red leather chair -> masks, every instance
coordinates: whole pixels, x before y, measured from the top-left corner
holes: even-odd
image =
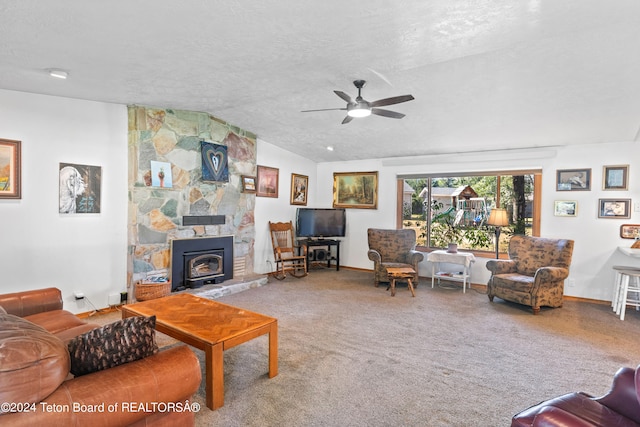
[[[512,419],[511,427],[527,427],[531,426],[542,427],[561,426],[565,427],[596,426],[615,426],[619,427],[634,426],[640,426],[640,404],[639,400],[640,370],[626,367],[618,370],[614,377],[612,386],[608,393],[601,397],[596,398],[582,392],[569,393],[540,403],[517,414]]]

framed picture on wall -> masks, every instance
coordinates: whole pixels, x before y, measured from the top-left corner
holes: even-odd
[[[599,199],[599,205],[598,218],[609,218],[626,219],[630,218],[631,204],[631,199]]]
[[[566,169],[564,170],[557,170],[556,183],[556,191],[587,191],[591,189],[591,169]]]
[[[554,202],[554,216],[571,217],[576,217],[577,215],[578,205],[577,201],[560,200]]]
[[[67,163],[59,163],[59,214],[74,214],[97,213],[101,213],[101,167],[86,165]]]
[[[626,239],[635,239],[639,237],[640,237],[640,224],[624,224],[620,226],[620,237]]]
[[[349,208],[372,209],[377,209],[378,171],[373,172],[358,172],[334,173],[333,194],[333,208]]]
[[[290,204],[295,205],[307,205],[308,185],[308,176],[296,174],[292,173],[291,180],[291,193]]]
[[[614,166],[604,166],[603,171],[603,190],[628,190],[628,173],[629,165],[616,165]]]
[[[271,167],[257,165],[257,190],[256,195],[260,197],[265,197],[278,198],[278,189],[279,169]]]
[[[227,147],[223,145],[204,141],[201,141],[202,181],[219,182],[229,182],[229,169],[228,162]]]
[[[0,139],[0,199],[21,199],[21,142],[13,140]]]
[[[243,175],[241,176],[242,186],[242,192],[249,193],[256,193],[256,178],[252,176],[247,176]]]

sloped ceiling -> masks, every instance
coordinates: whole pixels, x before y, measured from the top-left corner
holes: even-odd
[[[5,89],[123,104],[136,104],[207,112],[251,132],[270,143],[319,162],[638,140],[640,121],[640,0],[522,0],[434,0],[426,1],[342,0],[304,1],[296,0],[252,1],[183,0],[127,1],[61,0],[54,2],[30,0],[0,0],[0,88]],[[407,114],[402,120],[372,116],[341,125],[345,111],[300,112],[307,109],[344,108],[346,103],[332,92],[338,89],[355,97],[354,79],[368,80],[362,94],[368,101],[411,93],[416,100],[384,108]],[[70,72],[68,80],[51,79],[44,70],[56,67]]]

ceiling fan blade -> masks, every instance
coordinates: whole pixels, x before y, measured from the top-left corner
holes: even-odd
[[[326,109],[322,109],[306,110],[304,110],[300,111],[303,112],[309,112],[326,111],[330,111],[341,110],[345,111],[348,109],[346,108],[330,108]]]
[[[386,117],[391,118],[399,119],[404,117],[406,115],[404,114],[388,110],[377,108],[372,108],[370,113],[377,115]]]
[[[347,94],[341,91],[334,90],[334,93],[342,99],[348,103],[352,103],[354,102],[351,97]]]
[[[347,115],[344,120],[343,120],[341,124],[346,124],[353,120],[353,117]]]
[[[391,105],[409,101],[415,99],[412,95],[402,95],[404,96],[399,96],[381,99],[376,101],[370,102],[370,107],[375,107]]]

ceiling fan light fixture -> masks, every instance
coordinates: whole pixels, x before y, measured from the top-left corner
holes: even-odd
[[[358,102],[352,106],[348,107],[347,115],[351,117],[357,118],[366,117],[371,115],[371,109],[367,103],[363,102]]]

